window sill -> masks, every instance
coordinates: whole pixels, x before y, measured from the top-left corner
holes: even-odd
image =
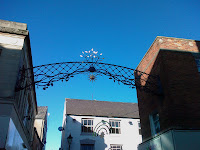
[[[123,134],[108,134],[111,136],[121,136]]]

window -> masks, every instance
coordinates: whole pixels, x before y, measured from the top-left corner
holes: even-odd
[[[122,145],[114,145],[114,144],[110,146],[110,149],[113,150],[122,150]]]
[[[81,150],[94,150],[94,144],[81,144]]]
[[[120,123],[120,121],[118,120],[110,120],[109,122],[111,127],[110,130],[110,134],[121,134]]]
[[[196,58],[195,61],[197,65],[198,72],[200,73],[200,58]]]
[[[2,50],[1,48],[0,51],[0,55],[1,57]]]
[[[192,53],[194,57],[199,74],[200,72],[200,53]]]
[[[92,133],[93,131],[93,119],[82,119],[82,126],[81,124],[82,129],[81,129],[83,133]]]
[[[140,136],[141,134],[141,126],[140,122],[138,122],[139,134]]]
[[[159,115],[156,111],[156,113],[154,113],[151,115],[150,116],[150,121],[151,131],[152,135],[155,135],[160,132],[160,126]]]

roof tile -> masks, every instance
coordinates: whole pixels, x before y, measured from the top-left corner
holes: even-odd
[[[100,116],[113,117],[132,118],[139,118],[138,105],[137,103],[130,103],[118,102],[100,101],[92,100],[88,100],[72,99],[66,98],[66,114],[69,115],[75,115],[94,116]]]

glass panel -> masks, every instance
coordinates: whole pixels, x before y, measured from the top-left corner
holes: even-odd
[[[119,122],[116,122],[116,127],[119,127]]]
[[[138,127],[141,128],[141,125],[139,121],[138,123]]]
[[[160,114],[156,113],[152,115],[152,122],[151,120],[152,124],[152,134],[156,134],[160,132],[160,128],[159,115]]]
[[[92,144],[81,144],[81,150],[94,150],[94,145]]]
[[[87,120],[84,120],[84,125],[87,125]]]
[[[83,132],[87,132],[87,127],[83,126]]]
[[[119,134],[121,134],[121,129],[119,127]]]
[[[115,127],[115,123],[113,121],[112,123],[112,127]]]
[[[88,120],[88,125],[92,125],[92,121],[90,120]]]
[[[153,115],[153,119],[154,121],[158,121],[159,119],[159,114],[157,113]]]
[[[116,134],[119,134],[119,129],[116,129]]]
[[[92,127],[88,127],[88,132],[92,132]]]
[[[110,133],[115,133],[115,129],[113,128],[111,128],[110,131]]]
[[[140,128],[139,131],[139,135],[142,135],[141,130]]]

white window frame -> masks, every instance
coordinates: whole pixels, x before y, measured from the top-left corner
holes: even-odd
[[[123,150],[122,147],[124,145],[115,144],[111,144],[110,146],[110,150]]]
[[[110,132],[110,134],[121,134],[121,124],[120,126],[121,122],[120,120],[109,120],[109,123],[111,127]],[[116,122],[118,123],[118,127],[117,128]],[[111,133],[111,130],[112,132],[114,128],[114,132]],[[114,121],[114,127],[113,125],[112,121],[113,123]],[[118,132],[120,133],[117,133],[117,129],[118,129]]]
[[[149,117],[150,121],[151,132],[152,136],[157,135],[160,131],[160,124],[159,113],[157,112],[152,113]],[[157,117],[155,121],[154,119],[155,117],[153,116],[158,115],[158,119]],[[159,132],[156,131],[157,126],[159,128]]]
[[[81,121],[81,133],[93,133],[93,119],[89,118],[82,118]],[[87,132],[84,131],[84,127],[88,128],[87,129]],[[87,122],[91,121],[91,125],[89,125],[89,123]],[[86,120],[86,124],[85,122]],[[91,130],[90,131],[90,129],[91,129]],[[89,131],[91,132],[88,132]]]

